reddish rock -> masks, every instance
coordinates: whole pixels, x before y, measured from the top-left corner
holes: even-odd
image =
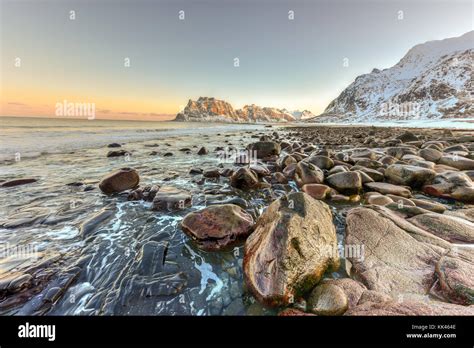
[[[209,251],[213,251],[225,249],[233,246],[237,243],[242,241],[251,233],[254,222],[252,216],[246,212],[239,206],[232,204],[223,204],[221,205],[213,205],[198,211],[190,213],[182,220],[181,225],[183,231],[195,241],[199,248]]]
[[[129,168],[123,168],[109,174],[102,178],[99,184],[99,187],[104,194],[110,194],[124,191],[130,189],[135,188],[139,183],[139,177],[138,173],[135,169]]]

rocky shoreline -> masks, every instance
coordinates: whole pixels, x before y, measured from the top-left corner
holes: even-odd
[[[244,261],[238,265],[244,281],[239,297],[250,296],[263,306],[273,308],[282,315],[474,315],[474,310],[474,136],[472,132],[436,129],[415,129],[344,126],[318,126],[314,127],[268,127],[261,131],[245,131],[246,139],[241,138],[245,151],[227,142],[226,146],[168,149],[161,156],[172,158],[177,152],[205,159],[218,159],[213,166],[188,165],[186,178],[198,188],[190,191],[173,183],[180,175],[171,175],[158,183],[143,181],[140,168],[126,167],[105,174],[97,185],[103,197],[117,198],[124,202],[144,202],[151,212],[160,216],[177,216],[177,228],[182,237],[191,243],[197,252],[209,255],[226,253]],[[141,292],[158,289],[160,296],[179,297],[190,281],[184,273],[167,273],[165,259],[170,258],[166,239],[159,238],[144,245],[140,252],[133,285],[139,280]],[[34,275],[24,273],[15,278],[0,276],[0,305],[31,292],[37,280]],[[92,238],[98,225],[110,219],[111,207],[106,209],[81,224],[82,239]],[[69,273],[73,274],[50,302],[54,302],[74,281],[84,264],[76,263]],[[35,184],[30,178],[16,178],[0,184],[6,190],[21,185]],[[119,144],[111,144],[106,157],[114,159],[129,155]]]

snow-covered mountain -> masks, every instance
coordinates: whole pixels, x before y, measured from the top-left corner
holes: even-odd
[[[315,117],[315,116],[311,111],[307,110],[300,111],[300,110],[289,111],[286,109],[282,109],[283,112],[290,114],[297,120],[304,120],[309,119]]]
[[[375,69],[370,73],[359,76],[335,99],[329,104],[324,113],[317,117],[318,121],[356,122],[369,121],[454,118],[461,118],[474,117],[473,91],[471,82],[473,78],[472,74],[474,47],[474,31],[470,31],[462,36],[443,40],[431,41],[414,46],[395,66],[382,70]]]

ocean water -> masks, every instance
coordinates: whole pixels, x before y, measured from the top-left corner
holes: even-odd
[[[15,154],[19,153],[23,159],[50,153],[65,153],[84,148],[96,148],[114,142],[120,142],[143,141],[151,139],[161,139],[175,135],[194,134],[198,136],[204,134],[210,134],[235,129],[260,129],[262,125],[239,125],[216,123],[194,123],[172,122],[140,121],[90,120],[64,118],[1,117],[0,118],[0,161],[15,160]]]

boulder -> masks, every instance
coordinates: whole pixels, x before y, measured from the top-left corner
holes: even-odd
[[[208,150],[204,147],[201,147],[197,153],[199,155],[204,155],[208,154]]]
[[[306,159],[307,162],[311,163],[319,168],[324,170],[324,169],[328,170],[334,167],[334,161],[330,158],[326,156],[317,155],[313,155]]]
[[[129,151],[123,150],[112,150],[108,152],[106,156],[110,158],[111,157],[115,157],[124,156],[131,153],[127,152]]]
[[[374,290],[396,298],[401,295],[425,295],[431,292],[437,296],[442,296],[451,302],[466,304],[474,302],[472,281],[474,269],[474,251],[465,246],[448,242],[398,216],[385,207],[375,206],[369,206],[351,209],[346,217],[346,228],[345,245],[364,245],[364,257],[348,257],[347,260],[351,263],[350,272],[351,276],[360,281],[370,290]],[[444,263],[447,258],[455,259],[456,263],[450,262],[452,269],[445,271]],[[456,284],[456,286],[449,286],[444,284]]]
[[[281,151],[281,148],[279,144],[275,142],[271,141],[259,141],[248,146],[248,150],[252,152],[251,158],[253,155],[254,151],[255,151],[257,158],[261,159],[269,157],[276,155],[279,155]]]
[[[441,158],[443,155],[443,153],[442,152],[432,148],[424,148],[419,151],[419,156],[423,158],[427,161],[433,162],[437,163]]]
[[[407,188],[387,183],[377,182],[373,182],[375,183],[368,183],[364,185],[371,190],[384,194],[393,194],[398,196],[407,197],[411,197],[411,191]]]
[[[436,176],[436,171],[426,168],[411,165],[393,164],[388,167],[385,171],[385,176],[390,183],[414,187],[419,187],[423,185],[428,182]]]
[[[102,178],[99,184],[99,187],[102,192],[106,194],[118,193],[130,189],[135,188],[139,183],[139,177],[138,173],[135,169],[129,168],[122,168],[109,174]]]
[[[316,200],[303,192],[292,193],[273,202],[258,219],[254,231],[246,241],[243,266],[246,284],[257,299],[267,305],[272,306],[280,306],[287,305],[313,288],[328,269],[336,269],[340,266],[338,254],[333,252],[337,247],[337,239],[330,209],[324,202]]]
[[[181,210],[191,206],[191,195],[187,192],[176,188],[171,186],[163,186],[156,194],[153,200],[152,206],[152,210],[166,211],[170,211]]]
[[[234,172],[230,178],[230,185],[239,189],[246,190],[255,189],[259,187],[259,180],[257,175],[249,168],[245,167],[241,167],[235,172]]]
[[[456,155],[444,155],[439,159],[438,163],[444,165],[445,165],[461,170],[473,170],[474,168],[474,160],[466,158],[462,156]]]
[[[321,184],[324,180],[324,174],[321,169],[310,163],[304,161],[300,161],[296,166],[295,171],[295,181],[300,188],[306,184]]]
[[[437,197],[455,199],[467,203],[474,203],[474,183],[466,173],[449,171],[444,173],[438,174],[433,178],[432,182],[428,185],[423,186],[422,190],[427,194]]]
[[[251,215],[237,205],[231,204],[224,204],[220,205],[213,205],[205,208],[199,211],[189,213],[181,222],[181,228],[186,234],[192,238],[199,248],[208,251],[214,251],[226,249],[233,246],[242,241],[251,233],[254,222]]]
[[[341,315],[347,310],[348,306],[348,301],[347,297],[342,289],[337,286],[333,284],[320,284],[313,289],[309,297],[307,302],[308,310],[318,315],[325,316],[332,316]]]
[[[418,141],[419,139],[416,135],[409,131],[405,131],[404,133],[397,137],[397,139],[399,139],[403,142],[405,143],[414,141]]]
[[[360,173],[352,171],[347,172],[337,173],[327,177],[326,180],[329,185],[334,188],[339,192],[346,194],[355,194],[359,192],[362,188],[362,179]]]
[[[302,187],[302,191],[308,194],[313,198],[316,199],[321,200],[325,199],[330,192],[331,192],[331,188],[328,186],[321,184],[307,184]]]

